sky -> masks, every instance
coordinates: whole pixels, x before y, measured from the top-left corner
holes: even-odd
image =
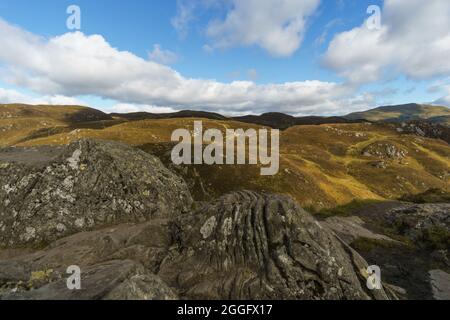
[[[140,0],[38,0],[0,0],[0,103],[61,104],[77,104],[89,106],[108,112],[168,112],[187,109],[211,111],[229,115],[256,114],[267,112],[282,112],[294,115],[341,115],[378,106],[416,102],[450,106],[450,0]],[[78,7],[80,15],[70,9]]]

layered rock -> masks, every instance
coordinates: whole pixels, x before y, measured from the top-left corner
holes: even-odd
[[[387,298],[383,290],[370,292],[366,287],[364,272],[367,266],[361,257],[342,242],[330,231],[324,228],[309,214],[288,197],[247,192],[240,192],[227,195],[214,202],[205,205],[192,215],[178,216],[176,223],[178,230],[177,244],[181,250],[164,260],[159,274],[172,286],[178,286],[181,297],[193,299],[228,299],[354,299]]]
[[[17,148],[0,151],[0,246],[9,247],[50,242],[67,235],[101,226],[131,221],[143,221],[160,216],[168,216],[189,210],[192,200],[185,182],[163,166],[158,158],[120,143],[90,140],[81,140],[62,148],[48,148],[31,150]]]

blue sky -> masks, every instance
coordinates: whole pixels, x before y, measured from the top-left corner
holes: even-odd
[[[440,15],[443,21],[450,20],[450,6],[447,0],[430,0],[431,5],[425,10],[421,7],[428,1],[384,0],[283,0],[285,8],[274,0],[228,0],[169,1],[165,0],[100,0],[92,1],[38,0],[0,0],[0,34],[5,34],[8,47],[3,47],[0,57],[0,102],[16,102],[82,103],[108,111],[167,111],[191,108],[238,114],[281,111],[293,114],[342,114],[379,105],[415,102],[450,104],[450,63],[441,61],[450,45],[439,46],[450,36],[446,25],[426,25],[430,15]],[[364,31],[368,5],[378,5],[382,11],[381,30]],[[67,7],[74,4],[81,8],[81,31],[67,30]],[[104,50],[117,70],[113,72],[99,66],[98,50]],[[425,15],[419,24],[404,15],[405,9]],[[436,46],[416,59],[417,47],[436,42]],[[397,36],[395,31],[413,23],[419,26],[409,29],[406,37]],[[68,46],[80,51],[79,55],[66,58]],[[16,51],[28,49],[22,60],[18,59],[22,52],[12,52],[15,45]],[[352,34],[352,43],[345,40],[344,34]],[[87,82],[92,71],[99,77]],[[67,70],[67,78],[54,73]],[[373,77],[362,74],[360,70],[369,70]],[[417,42],[411,43],[418,31]],[[365,41],[372,36],[373,44]],[[27,60],[38,61],[34,66]],[[268,36],[279,28],[279,33]],[[409,59],[414,67],[406,64]]]

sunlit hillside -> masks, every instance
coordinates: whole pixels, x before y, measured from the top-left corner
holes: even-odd
[[[322,208],[345,204],[355,199],[397,199],[403,196],[421,193],[433,188],[448,190],[450,183],[450,146],[443,141],[399,133],[391,127],[380,124],[361,123],[357,124],[330,124],[314,126],[295,126],[281,132],[280,145],[280,172],[274,176],[262,177],[258,167],[246,165],[216,165],[174,166],[171,162],[169,154],[174,144],[169,140],[174,129],[186,128],[192,131],[194,120],[203,120],[204,129],[215,128],[223,130],[227,128],[263,128],[259,126],[232,121],[187,118],[132,121],[116,124],[110,120],[103,120],[107,123],[103,128],[98,125],[99,121],[93,121],[90,129],[88,121],[79,126],[72,122],[68,125],[66,121],[42,117],[39,121],[48,123],[46,135],[36,136],[36,129],[26,125],[16,130],[15,137],[18,146],[27,146],[65,144],[78,139],[87,137],[110,140],[121,141],[158,155],[167,166],[182,175],[188,182],[195,197],[200,200],[210,199],[230,191],[242,189],[262,190],[290,194],[306,207]],[[17,123],[24,120],[17,116]],[[12,142],[11,136],[5,136]]]

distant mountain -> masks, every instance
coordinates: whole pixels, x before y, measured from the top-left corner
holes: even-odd
[[[233,120],[242,122],[262,125],[267,126],[278,129],[284,130],[297,125],[313,125],[330,124],[349,123],[364,122],[363,120],[357,119],[353,120],[340,117],[323,117],[317,116],[295,117],[281,113],[266,113],[259,116],[252,115],[237,117],[232,118]]]
[[[75,123],[98,121],[112,120],[111,116],[101,111],[92,108],[81,106],[74,106],[66,105],[62,106],[56,105],[38,105],[16,104],[0,104],[0,119],[31,118],[49,118],[54,120]]]
[[[127,114],[119,113],[112,113],[111,115],[112,117],[135,121],[136,120],[163,119],[184,118],[204,118],[214,120],[224,120],[228,119],[228,118],[219,114],[210,112],[199,111],[187,110],[177,112],[169,113],[153,113],[143,112],[125,113]]]
[[[284,130],[296,125],[316,125],[325,124],[348,123],[364,122],[358,119],[356,120],[351,120],[340,117],[322,117],[318,116],[296,117],[282,113],[271,112],[260,115],[248,115],[236,117],[226,117],[216,113],[200,111],[185,110],[180,112],[168,113],[157,113],[139,112],[122,114],[120,113],[112,113],[111,116],[117,119],[122,119],[130,121],[143,120],[168,119],[183,118],[202,118],[212,120],[230,120],[259,125],[267,126],[272,128]]]
[[[352,113],[344,117],[350,120],[355,120],[362,119],[370,121],[397,122],[405,122],[425,120],[436,123],[450,125],[450,109],[442,106],[438,106],[415,104],[404,104],[406,105],[384,106],[370,110],[361,112]]]

